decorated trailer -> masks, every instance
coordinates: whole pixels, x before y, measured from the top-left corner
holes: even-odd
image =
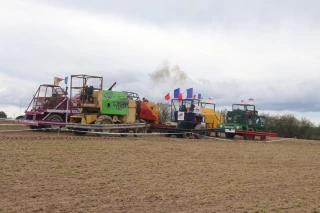
[[[80,113],[81,109],[73,106],[72,100],[67,96],[67,89],[68,88],[64,89],[57,85],[48,84],[44,84],[39,86],[26,110],[24,116],[18,120],[18,123],[28,125],[32,129],[48,128],[59,127],[65,126],[69,120],[70,116]]]
[[[211,102],[205,102],[200,99],[171,99],[171,121],[166,123],[166,125],[158,126],[157,130],[167,134],[165,135],[169,137],[172,135],[175,135],[180,138],[195,134],[199,136],[210,136],[214,132],[216,137],[220,136],[220,132],[214,131],[222,120],[222,116],[221,113],[217,113],[215,109],[215,104]]]

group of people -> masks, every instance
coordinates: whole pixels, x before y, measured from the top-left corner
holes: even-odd
[[[191,107],[186,107],[185,105],[181,105],[179,109],[179,111],[190,112],[194,112],[195,108],[195,105],[193,103],[189,106]]]

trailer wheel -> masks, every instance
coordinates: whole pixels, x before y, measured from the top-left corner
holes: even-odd
[[[245,140],[254,140],[255,139],[255,135],[248,134],[244,134],[243,136]],[[246,131],[255,131],[253,129],[249,129]]]
[[[114,124],[112,119],[111,117],[106,115],[103,115],[99,117],[98,118],[95,122],[95,124]],[[96,130],[96,132],[102,132],[109,133],[113,131],[110,129],[103,129],[99,130]],[[101,135],[102,137],[102,134]]]
[[[198,124],[195,126],[195,130],[199,130],[206,129],[206,127],[202,124]],[[206,135],[206,132],[198,132],[200,133],[196,133],[195,136],[196,138],[200,138],[202,136]]]
[[[129,135],[125,133],[129,133],[129,130],[124,130],[119,132],[124,133],[126,134],[120,134],[121,137],[127,137]]]
[[[215,137],[221,137],[221,132],[215,132]]]
[[[228,139],[234,139],[235,135],[234,133],[225,133],[225,137]]]
[[[63,120],[60,115],[56,114],[51,114],[53,115],[50,115],[44,120],[52,122],[57,122],[62,123],[63,121]],[[50,128],[61,127],[60,125],[56,126],[58,125],[46,125],[45,128]],[[54,131],[52,130],[47,130],[50,131]]]
[[[72,130],[75,130],[73,131],[74,135],[76,135],[80,136],[85,135],[88,131],[88,129],[83,129],[77,128]]]
[[[143,136],[138,134],[141,133],[145,133],[146,131],[146,129],[141,127],[142,128],[136,128],[134,129],[134,133],[137,133],[133,135],[135,136],[133,137],[139,137]],[[135,121],[137,122],[135,123],[146,123],[143,119],[139,119]]]
[[[30,129],[35,130],[36,129],[40,129],[44,127],[40,126],[35,126],[29,125]]]
[[[262,141],[266,140],[266,136],[260,136],[260,140]]]
[[[176,134],[176,137],[179,138],[184,138],[185,134]]]

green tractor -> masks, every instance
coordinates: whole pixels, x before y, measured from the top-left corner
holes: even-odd
[[[218,124],[218,130],[225,133],[226,138],[233,139],[235,135],[239,135],[243,136],[245,140],[254,140],[256,134],[249,134],[248,135],[249,131],[256,132],[263,132],[265,129],[265,116],[259,116],[256,110],[255,105],[247,104],[232,104],[232,111],[228,111],[226,117],[226,123],[222,123]],[[260,133],[260,139],[263,140],[267,137]]]

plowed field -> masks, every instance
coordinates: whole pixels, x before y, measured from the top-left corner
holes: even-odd
[[[0,212],[143,212],[320,212],[320,141],[288,140],[272,142],[233,140],[167,138],[162,136],[124,137],[117,136],[109,137],[90,136],[86,137],[75,136],[68,132],[51,132],[17,131],[29,128],[25,126],[17,126],[15,122],[0,122],[0,130],[18,130],[14,131],[0,132]]]

